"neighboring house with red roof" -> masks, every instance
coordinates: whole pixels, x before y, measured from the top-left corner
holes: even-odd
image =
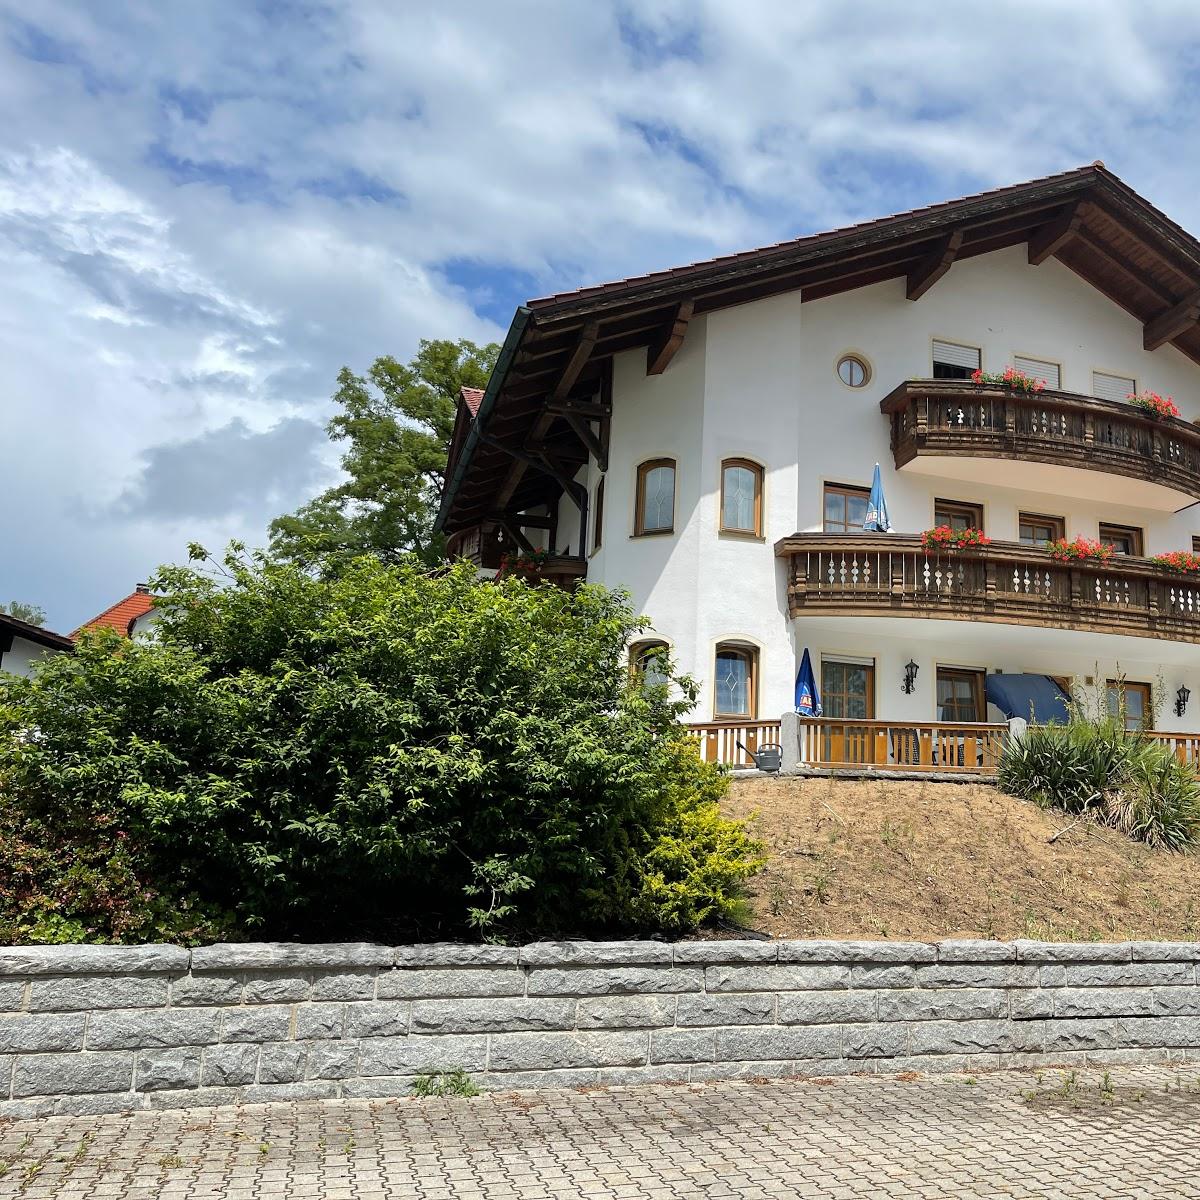
[[[126,637],[132,637],[139,633],[147,632],[157,619],[155,600],[146,584],[138,584],[133,592],[81,626],[72,633],[71,637],[76,638],[83,632],[106,628],[112,629]]]
[[[31,673],[33,665],[46,654],[73,651],[72,639],[0,612],[0,672],[26,676]]]

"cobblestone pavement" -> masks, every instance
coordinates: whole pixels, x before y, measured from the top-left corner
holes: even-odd
[[[1111,1075],[1052,1068],[981,1075],[843,1077],[829,1080],[754,1080],[690,1085],[493,1094],[471,1099],[328,1101],[15,1122],[0,1125],[0,1197],[114,1199],[145,1197],[257,1200],[261,1198],[534,1198],[995,1197],[1200,1197],[1200,1063],[1185,1067],[1114,1068]]]

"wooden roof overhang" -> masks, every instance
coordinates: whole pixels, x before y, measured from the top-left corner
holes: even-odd
[[[438,525],[448,532],[557,499],[568,476],[598,447],[591,422],[601,420],[608,404],[613,355],[646,347],[648,375],[666,370],[693,316],[799,289],[804,303],[889,279],[905,277],[907,297],[916,301],[959,261],[1024,242],[1034,265],[1053,256],[1143,323],[1147,350],[1169,343],[1200,364],[1200,243],[1098,163],[1054,176],[709,261],[531,301],[517,311],[478,412],[454,438]]]

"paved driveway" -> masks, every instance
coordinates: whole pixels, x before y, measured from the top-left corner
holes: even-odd
[[[0,1126],[0,1196],[36,1198],[222,1197],[420,1198],[677,1197],[1200,1197],[1200,1063],[1189,1069],[1131,1068],[1071,1075],[1062,1069],[969,1076],[850,1077],[833,1080],[772,1080],[583,1091],[495,1094],[473,1099],[317,1102],[92,1118],[55,1118]]]

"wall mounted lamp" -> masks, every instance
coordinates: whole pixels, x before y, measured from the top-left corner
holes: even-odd
[[[914,691],[915,682],[919,669],[918,664],[911,660],[904,667],[905,672],[902,687],[904,694],[910,694]]]
[[[1187,686],[1181,685],[1176,694],[1175,714],[1181,718],[1185,713],[1190,696],[1190,692]]]

